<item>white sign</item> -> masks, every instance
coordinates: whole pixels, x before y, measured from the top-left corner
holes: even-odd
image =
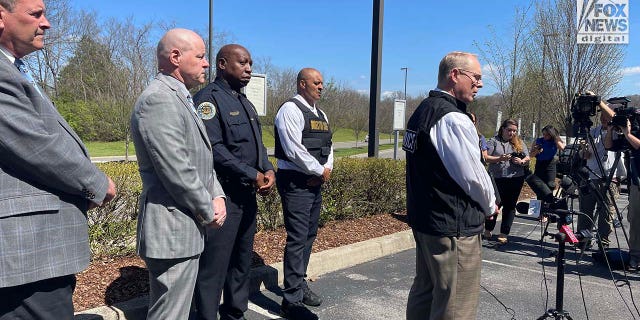
[[[405,128],[405,116],[406,104],[406,100],[402,100],[396,99],[394,102],[394,109],[393,126],[393,130],[404,130]]]
[[[539,217],[540,215],[541,208],[542,204],[541,200],[533,199],[531,199],[529,203],[529,206],[527,214],[535,218]]]
[[[577,43],[582,44],[628,44],[629,40],[629,0],[577,0]]]
[[[252,74],[251,79],[248,85],[243,89],[243,93],[247,96],[247,98],[254,106],[258,115],[261,116],[266,116],[267,112],[267,79],[265,74]]]

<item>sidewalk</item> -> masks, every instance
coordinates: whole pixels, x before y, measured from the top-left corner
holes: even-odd
[[[416,247],[410,229],[401,232],[348,245],[312,254],[308,268],[308,277],[315,278],[330,273]],[[146,318],[146,314],[148,299],[147,295],[129,301],[110,306],[104,306],[84,311],[76,314],[75,320],[142,320]],[[274,289],[283,284],[283,270],[282,262],[251,269],[251,292],[257,293],[268,288]]]

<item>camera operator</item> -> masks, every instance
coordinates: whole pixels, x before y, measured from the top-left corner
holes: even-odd
[[[594,214],[597,208],[597,230],[600,240],[599,244],[601,249],[609,247],[609,236],[613,230],[612,218],[614,210],[613,205],[615,199],[610,195],[615,194],[615,183],[610,183],[609,187],[611,191],[607,190],[603,190],[602,186],[606,184],[609,173],[612,169],[613,161],[613,152],[610,152],[605,149],[604,138],[608,131],[608,125],[611,120],[611,115],[606,111],[602,111],[600,117],[600,124],[590,130],[590,136],[593,140],[593,147],[590,143],[586,143],[579,153],[580,157],[586,161],[587,166],[589,173],[589,178],[593,183],[591,188],[582,189],[579,194],[579,205],[580,211],[588,215],[591,219],[581,215],[578,218],[578,230],[592,230],[594,221]],[[609,109],[604,102],[600,103],[601,110]],[[591,241],[585,244],[585,248],[591,248]],[[598,194],[598,190],[602,190],[603,194]],[[599,163],[603,164],[601,171]],[[603,201],[598,202],[599,198]]]
[[[608,131],[605,137],[605,147],[609,149],[614,145],[614,134],[616,134],[615,138],[622,139],[622,135],[626,140],[630,147],[630,151],[631,156],[628,163],[629,167],[628,176],[631,180],[629,187],[629,193],[628,198],[629,202],[628,211],[628,219],[630,223],[629,238],[630,261],[628,265],[632,268],[637,269],[640,261],[640,188],[638,184],[638,174],[637,170],[640,160],[640,138],[638,138],[638,132],[631,132],[631,122],[627,118],[626,126],[612,125],[612,129]]]

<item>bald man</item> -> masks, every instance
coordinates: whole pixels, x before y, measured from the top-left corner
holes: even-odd
[[[281,106],[275,118],[275,155],[277,159],[277,186],[281,197],[287,236],[284,258],[284,286],[281,313],[286,319],[317,319],[316,315],[304,306],[319,306],[323,300],[310,289],[305,279],[312,246],[317,234],[318,224],[322,202],[321,192],[323,184],[328,181],[333,165],[332,135],[326,114],[315,105],[321,98],[323,87],[323,77],[318,70],[311,68],[304,68],[297,75],[297,94]]]
[[[221,227],[225,221],[226,213],[224,194],[213,167],[211,146],[203,123],[197,115],[188,89],[205,82],[205,69],[210,66],[205,57],[205,47],[202,38],[192,31],[184,29],[172,29],[164,35],[157,46],[158,74],[137,100],[131,119],[131,129],[143,185],[140,201],[137,234],[137,250],[149,269],[150,285],[148,319],[188,319],[199,265],[199,257],[204,247],[204,239],[207,229]]]
[[[258,115],[253,105],[240,90],[248,84],[251,78],[252,58],[246,48],[236,44],[222,46],[216,57],[216,79],[196,94],[194,99],[196,103],[198,113],[204,122],[213,148],[215,169],[228,199],[227,205],[228,219],[222,228],[208,230],[204,251],[201,257],[196,290],[196,308],[199,319],[216,319],[221,295],[224,289],[224,302],[219,308],[220,320],[242,320],[248,307],[249,285],[249,278],[253,249],[253,242],[256,230],[256,220],[257,208],[256,193],[269,193],[275,181],[275,176],[273,166],[268,159],[266,149],[262,142],[262,131]]]

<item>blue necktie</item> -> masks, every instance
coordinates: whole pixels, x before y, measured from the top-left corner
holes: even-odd
[[[30,82],[41,96],[44,97],[38,85],[32,76],[30,72],[24,63],[21,59],[16,58],[14,62],[14,64],[21,72],[24,78]]]

